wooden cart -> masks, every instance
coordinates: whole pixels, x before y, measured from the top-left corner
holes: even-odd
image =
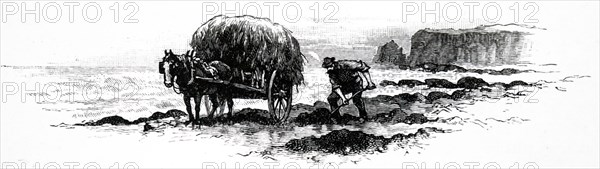
[[[303,74],[304,57],[300,50],[300,46],[297,39],[293,37],[292,32],[281,25],[273,22],[267,18],[261,18],[247,15],[230,17],[222,15],[212,18],[199,27],[193,35],[190,45],[194,50],[194,57],[208,62],[218,60],[230,66],[235,73],[231,81],[226,81],[203,78],[199,80],[211,83],[226,85],[235,93],[234,98],[263,99],[268,100],[268,108],[272,118],[277,121],[282,122],[288,118],[291,110],[293,88],[303,83],[304,79]]]
[[[228,81],[209,78],[196,77],[196,79],[207,83],[211,83],[229,86],[228,90],[232,90],[234,98],[251,99],[264,99],[268,101],[268,110],[272,119],[278,122],[285,122],[289,118],[292,106],[293,86],[292,84],[279,84],[277,80],[278,76],[277,70],[275,70],[265,74],[268,79],[255,79],[263,81],[257,85],[244,84]],[[208,100],[205,100],[205,105],[207,110],[211,110],[212,106]]]

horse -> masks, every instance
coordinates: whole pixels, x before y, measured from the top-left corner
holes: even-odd
[[[214,80],[231,81],[233,77],[233,73],[231,68],[226,64],[222,62],[217,60],[209,62],[208,63],[201,59],[195,58],[193,62],[192,62],[195,69],[195,76],[200,77],[204,77],[213,78]],[[214,103],[218,103],[219,106],[212,106],[212,109],[208,115],[209,118],[212,119],[217,108],[221,108],[220,114],[222,114],[224,110],[224,105],[226,101],[228,105],[228,116],[232,118],[233,108],[233,98],[232,94],[225,84],[217,84],[205,83],[201,86],[211,86],[210,90],[211,89],[216,89],[216,91],[211,90],[206,93],[212,93],[216,92],[216,95],[209,95],[209,99]]]
[[[168,88],[172,87],[175,92],[183,95],[184,102],[188,113],[189,121],[184,124],[192,123],[192,129],[198,122],[201,102],[203,95],[208,95],[212,105],[212,109],[209,114],[209,118],[212,119],[215,111],[219,107],[223,107],[225,101],[229,102],[229,111],[228,113],[231,117],[233,104],[231,94],[227,93],[225,86],[218,84],[212,84],[207,82],[197,81],[196,82],[195,77],[217,78],[224,78],[223,80],[231,80],[231,69],[225,64],[218,61],[207,63],[201,60],[194,60],[189,50],[184,55],[176,55],[171,51],[164,50],[165,55],[159,65],[159,73],[163,74],[164,85]],[[194,118],[191,107],[191,98],[193,98],[195,103],[195,110],[196,118]]]

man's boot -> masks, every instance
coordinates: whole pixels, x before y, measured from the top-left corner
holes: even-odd
[[[368,84],[366,88],[368,90],[372,90],[376,88],[376,85],[372,82],[368,82]]]

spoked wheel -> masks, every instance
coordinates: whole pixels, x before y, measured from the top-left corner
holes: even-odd
[[[272,118],[275,122],[282,123],[286,121],[289,117],[291,111],[292,103],[292,85],[284,86],[277,86],[274,82],[277,75],[276,69],[271,75],[269,83],[267,90],[268,90],[267,96],[268,98],[268,102],[269,112]]]

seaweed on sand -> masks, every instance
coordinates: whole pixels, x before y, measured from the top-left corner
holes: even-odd
[[[285,144],[285,148],[291,151],[303,153],[315,151],[327,153],[340,154],[344,155],[365,153],[382,152],[386,151],[388,146],[389,145],[395,142],[400,142],[408,139],[420,137],[428,137],[430,134],[426,128],[420,128],[415,133],[405,134],[396,134],[389,138],[382,136],[378,136],[371,134],[367,134],[361,131],[352,131],[345,129],[335,130],[325,135],[318,137],[314,136],[310,136],[299,139],[295,139],[291,140]]]

